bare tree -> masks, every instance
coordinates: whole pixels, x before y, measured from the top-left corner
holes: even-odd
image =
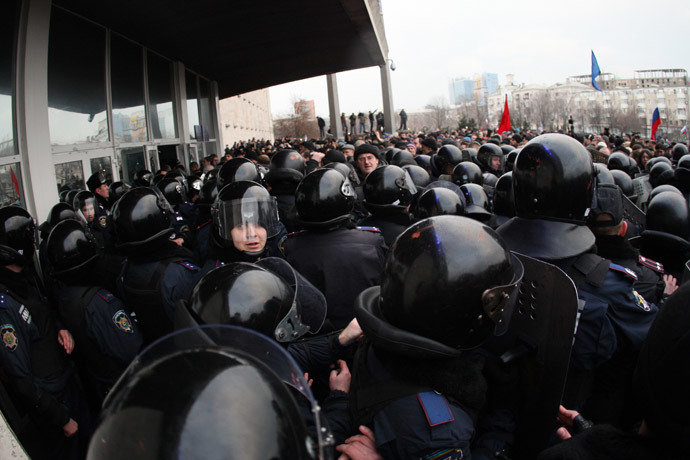
[[[442,96],[437,96],[430,101],[424,108],[431,110],[432,121],[434,126],[439,130],[443,127],[448,127],[448,117],[449,107],[446,99]]]
[[[612,106],[609,110],[609,123],[613,131],[621,134],[641,131],[644,125],[644,121],[639,117],[635,110],[630,108],[625,110],[616,106]]]
[[[542,127],[546,130],[552,130],[555,124],[554,121],[555,113],[554,102],[550,93],[546,91],[542,91],[538,92],[533,92],[530,101],[530,113],[532,121],[536,123],[540,128]]]

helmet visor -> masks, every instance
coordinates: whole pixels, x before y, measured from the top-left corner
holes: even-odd
[[[267,239],[274,236],[279,232],[277,207],[273,196],[264,198],[246,198],[234,200],[217,202],[216,207],[218,228],[224,239],[242,242],[254,241],[265,233]]]

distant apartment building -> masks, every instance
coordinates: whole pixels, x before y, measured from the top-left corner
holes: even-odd
[[[316,120],[315,111],[314,100],[300,100],[294,103],[295,115],[302,115],[306,114],[309,120]]]
[[[473,101],[481,106],[485,106],[487,101],[487,97],[499,91],[498,74],[485,72],[470,79],[466,78],[462,78],[452,79],[449,84],[449,93],[451,105],[457,105]]]
[[[456,78],[449,81],[449,99],[451,105],[456,105],[464,102],[474,100],[474,80],[465,78]]]

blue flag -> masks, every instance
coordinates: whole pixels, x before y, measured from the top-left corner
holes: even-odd
[[[592,84],[595,89],[599,91],[603,91],[602,90],[598,85],[596,81],[596,79],[601,73],[597,60],[592,50],[591,59],[591,74]]]

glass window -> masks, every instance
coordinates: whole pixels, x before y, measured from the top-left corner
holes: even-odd
[[[4,11],[0,18],[0,157],[8,157],[16,154],[14,143],[13,104],[13,81],[14,53],[17,17],[18,17],[19,2],[15,0],[3,6]]]
[[[206,155],[218,154],[217,149],[216,142],[205,142],[205,151]]]
[[[211,83],[207,80],[199,77],[200,108],[201,124],[208,130],[209,138],[214,140],[216,137],[212,114],[212,107],[213,99],[211,99]]]
[[[0,206],[3,206],[15,204],[24,207],[23,185],[22,180],[20,163],[17,162],[0,166]]]
[[[200,119],[198,105],[197,76],[189,71],[186,71],[185,76],[185,80],[187,103],[187,110],[190,135],[190,139],[197,139],[196,135],[199,130],[197,127],[201,124]]]
[[[172,73],[172,65],[170,61],[152,52],[147,52],[147,61],[149,98],[151,122],[153,138],[158,139],[168,139],[177,138],[177,131],[172,96],[173,92]]]
[[[120,175],[123,181],[131,184],[136,177],[136,173],[142,170],[147,169],[145,160],[145,156],[143,147],[138,147],[134,148],[122,149],[121,152],[122,169]]]
[[[105,29],[54,6],[51,15],[48,67],[48,101],[51,145],[59,145],[104,142],[109,140],[106,110],[105,83]]]
[[[91,175],[97,172],[103,172],[107,180],[111,181],[113,180],[111,162],[111,158],[108,156],[104,157],[94,158],[90,159]]]
[[[56,176],[58,192],[65,190],[75,190],[79,189],[86,190],[84,179],[83,169],[81,160],[64,163],[55,165]]]
[[[144,94],[143,49],[138,45],[115,34],[111,34],[111,54],[110,61],[113,115],[113,137],[116,142],[147,142],[147,134],[144,101]]]

